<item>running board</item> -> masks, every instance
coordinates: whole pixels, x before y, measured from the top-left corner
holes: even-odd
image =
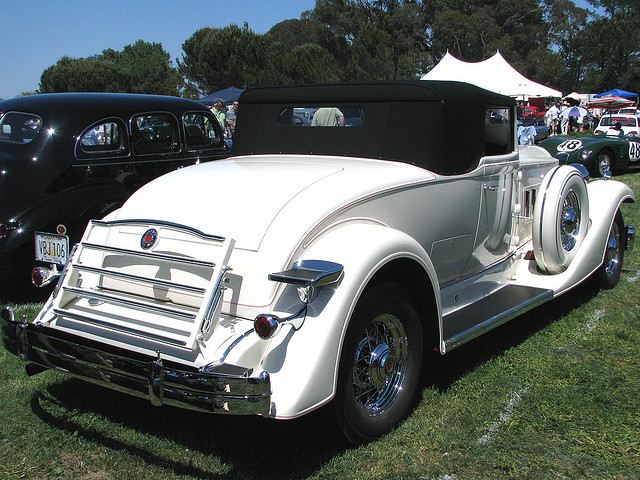
[[[441,350],[443,354],[465,343],[550,300],[553,298],[553,291],[539,288],[516,285],[508,285],[479,301],[444,316],[442,320],[443,330]]]

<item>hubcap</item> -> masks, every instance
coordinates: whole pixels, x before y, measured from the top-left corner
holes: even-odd
[[[576,244],[578,236],[580,232],[580,207],[578,198],[575,192],[570,191],[567,195],[564,201],[562,213],[560,217],[560,233],[562,246],[565,251],[569,251],[573,249]]]
[[[407,365],[408,351],[408,341],[402,324],[398,318],[390,314],[382,314],[375,318],[366,328],[356,350],[353,367],[353,383],[355,399],[364,411],[372,417],[384,413],[394,402],[401,390],[404,382]]]

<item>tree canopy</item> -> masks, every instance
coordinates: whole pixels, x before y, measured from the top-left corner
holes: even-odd
[[[178,95],[184,81],[181,74],[171,63],[170,56],[159,43],[150,43],[139,40],[134,44],[125,46],[121,52],[110,49],[104,50],[102,54],[87,58],[74,59],[67,56],[63,57],[54,65],[46,69],[41,76],[40,85],[40,93],[67,92],[115,92]]]
[[[183,53],[175,68],[161,45],[140,40],[118,52],[107,49],[97,56],[81,59],[64,57],[42,74],[40,91],[123,91],[174,94],[197,97],[231,86],[246,88],[263,85],[383,79],[418,79],[437,63],[448,51],[463,61],[481,61],[500,51],[504,58],[527,77],[565,92],[578,91],[595,92],[618,88],[640,91],[640,0],[588,0],[590,9],[578,8],[572,0],[537,0],[530,2],[515,0],[352,0],[316,0],[315,7],[297,19],[289,19],[274,25],[268,33],[257,34],[248,27],[233,24],[220,28],[207,27],[199,29],[182,44]]]

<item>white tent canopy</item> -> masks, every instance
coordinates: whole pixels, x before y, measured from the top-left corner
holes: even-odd
[[[498,52],[490,58],[480,62],[463,62],[447,52],[440,62],[430,71],[421,78],[425,80],[452,80],[470,83],[494,92],[518,98],[539,97],[547,97],[562,98],[562,92],[532,81],[515,70]]]

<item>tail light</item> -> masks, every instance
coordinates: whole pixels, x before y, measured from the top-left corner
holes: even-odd
[[[278,331],[280,326],[280,322],[277,316],[267,314],[260,314],[255,318],[254,323],[254,329],[258,336],[263,339],[268,339],[274,336]]]
[[[32,270],[31,277],[32,283],[37,287],[43,287],[49,284],[55,280],[60,276],[60,272],[48,268],[42,267],[37,267]]]

